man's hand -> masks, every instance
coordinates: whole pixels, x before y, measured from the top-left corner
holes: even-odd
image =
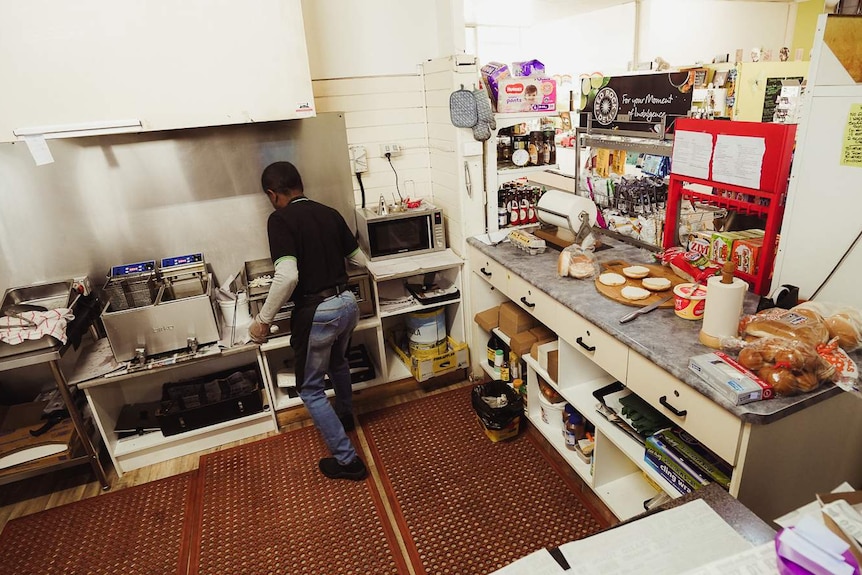
[[[258,314],[252,321],[249,327],[249,335],[252,341],[261,344],[266,342],[270,329],[269,324],[262,322]]]

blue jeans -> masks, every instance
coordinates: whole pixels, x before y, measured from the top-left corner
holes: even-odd
[[[346,356],[351,335],[358,322],[359,314],[358,305],[352,292],[345,291],[320,303],[315,312],[309,338],[303,382],[300,387],[300,396],[332,455],[342,464],[348,464],[356,458],[357,454],[338,417],[352,412],[352,387],[349,366]],[[325,395],[324,377],[327,373],[333,385],[335,396],[335,409]]]

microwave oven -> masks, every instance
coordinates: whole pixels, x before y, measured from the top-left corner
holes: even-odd
[[[356,209],[357,236],[361,248],[371,261],[375,261],[446,250],[444,220],[441,210],[429,205],[424,205],[418,208],[385,214],[379,214],[376,210],[362,207]]]

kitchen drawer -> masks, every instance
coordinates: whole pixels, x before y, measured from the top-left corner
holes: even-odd
[[[507,270],[499,263],[485,255],[475,248],[471,247],[469,250],[469,261],[472,271],[484,279],[497,289],[503,293],[507,293]]]
[[[637,353],[631,351],[629,360],[627,387],[701,442],[731,465],[735,466],[743,426],[741,420],[720,406]]]
[[[559,312],[554,320],[556,326],[548,324],[556,333],[562,339],[575,349],[590,359],[611,375],[625,384],[627,377],[629,350],[627,346],[572,311],[566,309],[565,313]]]
[[[561,318],[573,313],[543,291],[530,284],[520,277],[509,272],[508,274],[506,294],[511,300],[538,320],[552,330],[556,331],[553,324],[560,323]]]

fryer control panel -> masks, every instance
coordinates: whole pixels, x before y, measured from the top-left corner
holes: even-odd
[[[151,272],[155,270],[155,260],[141,262],[128,264],[124,264],[112,267],[111,272],[111,277],[119,277],[136,274]]]

